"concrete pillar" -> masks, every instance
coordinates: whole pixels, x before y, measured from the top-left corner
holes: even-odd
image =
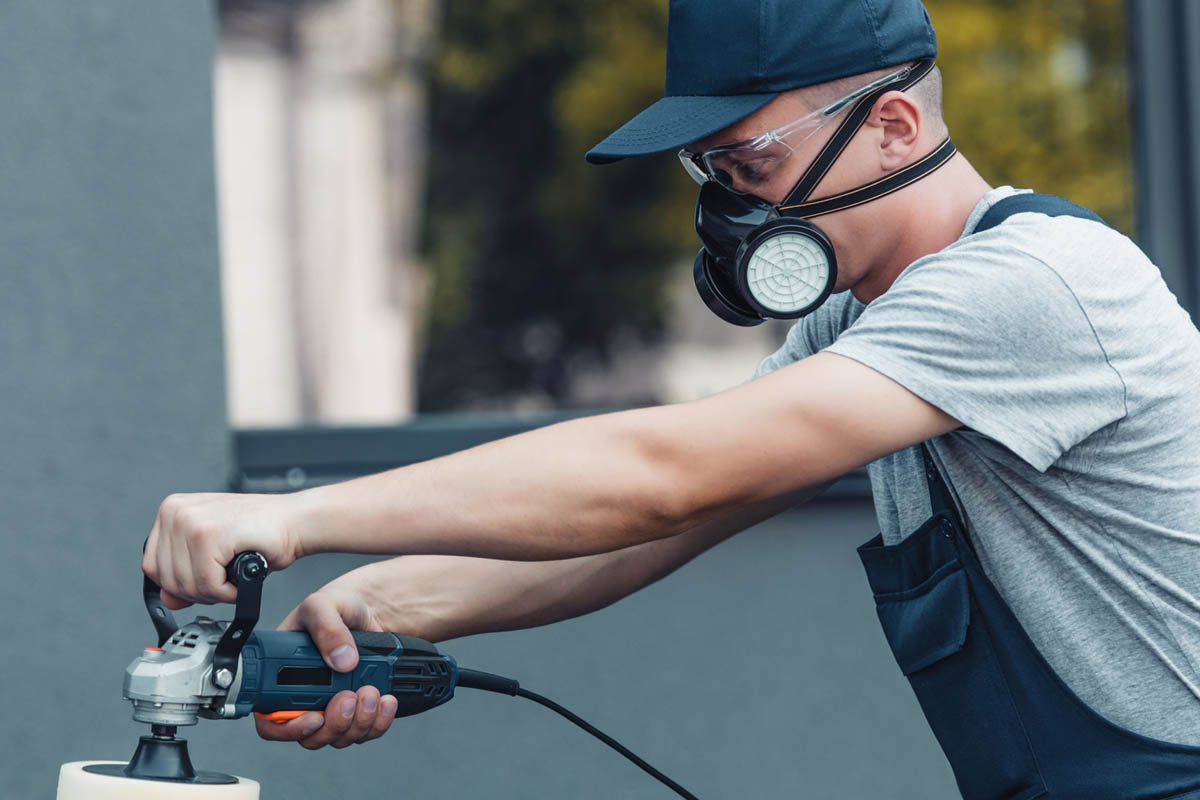
[[[416,242],[423,185],[425,97],[420,76],[432,18],[432,4],[423,0],[340,0],[303,6],[229,3],[224,17],[218,69],[218,140],[231,415],[234,425],[357,424],[395,422],[412,414],[415,397],[415,337],[421,302]]]

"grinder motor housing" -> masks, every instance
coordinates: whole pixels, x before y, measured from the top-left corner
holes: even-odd
[[[398,702],[396,716],[413,715],[452,699],[458,671],[455,660],[424,640],[400,634],[356,631],[352,634],[360,659],[353,671],[341,674],[330,669],[306,632],[266,631],[250,633],[240,651],[234,676],[228,687],[218,685],[214,668],[214,652],[228,625],[202,616],[174,633],[161,648],[148,648],[126,668],[123,695],[133,703],[135,720],[154,725],[186,726],[197,723],[197,717],[235,719],[254,712],[263,713],[321,711],[336,693],[373,684],[381,694],[393,694]]]

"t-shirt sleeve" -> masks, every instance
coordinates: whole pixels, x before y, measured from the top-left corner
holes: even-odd
[[[752,377],[757,378],[814,354],[829,346],[857,317],[865,306],[853,298],[851,292],[844,292],[833,296],[813,313],[798,320],[789,331],[785,341],[779,349],[761,361]]]
[[[1040,259],[1017,250],[967,245],[938,253],[911,265],[885,294],[873,301],[826,351],[854,359],[882,373],[975,431],[994,439],[1043,472],[1068,450],[1096,431],[1124,417],[1126,410],[1124,382],[1111,364],[1080,302],[1058,273]]]

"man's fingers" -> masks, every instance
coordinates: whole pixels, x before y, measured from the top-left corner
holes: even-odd
[[[197,566],[196,578],[199,592],[204,596],[210,598],[215,602],[236,603],[237,591],[236,585],[230,582],[226,575],[226,566],[212,560],[207,560],[203,565]]]
[[[372,726],[364,736],[357,740],[360,743],[380,737],[387,731],[394,720],[398,704],[396,698],[391,695],[384,695],[380,701],[378,713]]]
[[[161,587],[166,588],[172,595],[177,590],[178,586],[175,580],[171,550],[171,538],[167,536],[160,536],[155,552],[157,571],[157,581]]]
[[[373,728],[379,713],[380,703],[380,694],[376,687],[369,685],[360,688],[357,693],[355,709],[350,727],[346,729],[340,737],[329,743],[334,747],[340,749],[363,740]]]
[[[326,595],[317,594],[311,596],[302,603],[299,610],[301,624],[309,633],[325,661],[333,669],[339,672],[347,672],[355,668],[358,662],[358,654],[352,638],[351,632],[334,600]]]
[[[180,610],[189,607],[192,603],[176,596],[164,590],[160,590],[160,597],[164,605],[171,610]]]
[[[145,574],[157,583],[157,563],[155,555],[157,546],[157,540],[159,535],[161,515],[161,510],[156,517],[155,521],[143,547],[142,569]]]
[[[338,693],[327,706],[323,716],[315,712],[308,713],[285,723],[274,723],[255,716],[256,731],[261,738],[272,741],[297,741],[307,749],[315,750],[328,745],[340,749],[377,738],[386,732],[395,718],[398,703],[392,695],[381,696],[374,686],[364,686],[355,693],[345,691]]]
[[[301,746],[313,750],[318,749],[341,739],[354,723],[358,702],[357,694],[349,691],[343,691],[336,694],[325,709],[324,724],[316,732],[300,741]]]
[[[186,540],[178,540],[172,543],[171,551],[172,570],[174,574],[174,587],[170,591],[182,599],[194,601],[198,598],[197,584],[195,579],[191,557]]]
[[[303,631],[304,628],[300,621],[299,612],[299,606],[288,613],[276,628],[280,631]]]

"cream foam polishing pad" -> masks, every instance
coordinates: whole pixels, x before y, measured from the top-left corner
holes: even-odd
[[[161,781],[152,781],[99,774],[84,771],[84,767],[92,764],[121,763],[117,762],[83,761],[62,764],[57,791],[57,800],[259,800],[259,783],[253,780],[238,777],[238,783],[219,785],[201,785]]]

